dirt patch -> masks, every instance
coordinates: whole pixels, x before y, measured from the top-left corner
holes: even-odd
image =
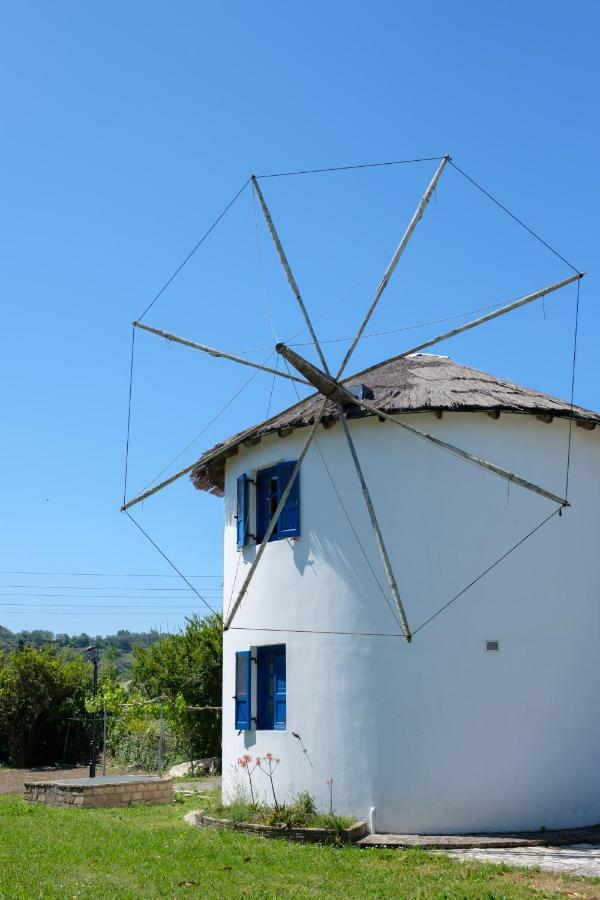
[[[0,794],[9,794],[13,793],[24,794],[24,782],[41,781],[51,781],[85,777],[89,774],[89,766],[80,766],[69,768],[45,767],[21,769],[7,768],[0,768]],[[146,774],[146,773],[126,771],[122,769],[107,768],[107,774],[113,775],[124,774]],[[97,767],[97,774],[102,775],[101,767]]]

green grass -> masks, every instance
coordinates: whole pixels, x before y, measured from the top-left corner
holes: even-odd
[[[199,829],[184,824],[183,813],[201,805],[208,811],[218,805],[217,791],[208,796],[194,797],[165,806],[110,810],[55,809],[27,803],[15,795],[0,796],[0,898],[11,900],[22,898],[145,898],[277,898],[294,897],[375,898],[502,898],[600,897],[600,879],[590,880],[506,867],[459,862],[418,851],[362,851],[352,846],[341,849],[276,841],[214,829]]]

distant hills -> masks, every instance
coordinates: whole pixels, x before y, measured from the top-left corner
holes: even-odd
[[[57,648],[68,648],[76,652],[81,652],[90,645],[97,645],[100,651],[100,664],[109,662],[114,665],[120,678],[127,678],[130,673],[134,648],[138,646],[147,647],[162,639],[166,634],[154,630],[147,632],[133,632],[123,629],[114,634],[104,636],[82,633],[78,635],[56,634],[50,631],[38,629],[13,632],[0,624],[0,651],[9,652],[23,646],[29,645],[38,648],[45,646],[53,646]]]

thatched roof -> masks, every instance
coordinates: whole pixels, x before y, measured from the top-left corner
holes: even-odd
[[[600,420],[600,415],[565,401],[457,363],[447,357],[424,354],[416,354],[405,358],[387,360],[343,381],[345,386],[366,385],[373,393],[372,404],[387,413],[447,412],[451,411],[530,414],[547,417],[572,418],[592,429]],[[322,397],[316,393],[275,416],[218,444],[202,456],[192,471],[191,478],[196,488],[219,495],[223,494],[225,465],[227,458],[237,453],[240,445],[256,443],[262,436],[312,424]],[[328,403],[323,420],[325,427],[339,418],[334,403]],[[349,415],[360,417],[368,414],[355,407]]]

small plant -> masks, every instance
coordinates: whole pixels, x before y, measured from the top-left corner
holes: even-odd
[[[273,776],[280,762],[280,759],[275,757],[269,751],[261,760],[260,756],[256,758],[256,764],[261,771],[269,778],[271,786],[275,808],[277,810],[279,807],[274,787]]]
[[[330,814],[333,815],[333,779],[331,778],[326,781],[326,785],[327,784],[329,788],[330,800]]]
[[[248,779],[252,805],[255,802],[252,779],[252,775],[260,761],[258,757],[252,767],[252,757],[246,753],[245,755],[238,759],[238,763],[241,768],[246,771]]]
[[[317,809],[314,797],[307,791],[301,791],[296,797],[292,805],[297,810],[308,818],[312,818],[317,813]]]
[[[326,813],[315,816],[313,824],[316,827],[332,830],[335,832],[338,838],[344,829],[349,827],[352,823],[352,819],[332,813]]]

